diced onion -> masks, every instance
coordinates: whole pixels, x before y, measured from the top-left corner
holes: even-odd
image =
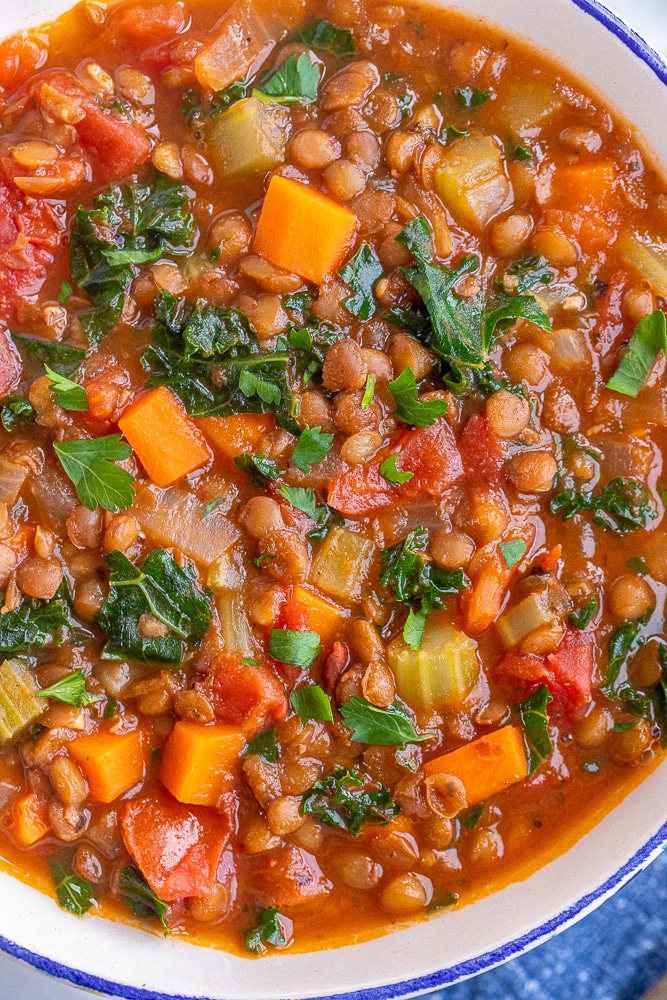
[[[159,489],[153,486],[147,486],[138,491],[131,511],[147,534],[161,544],[175,546],[198,563],[209,565],[221,556],[239,537],[239,532],[219,509],[214,510],[202,519],[204,505],[196,497],[177,488]]]
[[[667,296],[667,252],[654,249],[647,246],[635,236],[625,232],[618,239],[617,246],[624,261],[636,269],[652,286],[660,295]]]
[[[16,502],[27,476],[27,468],[10,462],[0,458],[0,501],[11,507]]]
[[[590,366],[591,359],[584,335],[580,331],[567,328],[561,328],[553,331],[549,348],[553,362],[555,367],[565,370],[570,370]]]

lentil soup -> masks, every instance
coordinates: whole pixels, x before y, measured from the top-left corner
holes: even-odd
[[[605,812],[661,758],[666,726],[667,654],[663,617],[667,562],[665,529],[667,193],[631,130],[581,84],[521,42],[448,10],[353,0],[273,5],[238,1],[225,12],[204,3],[81,5],[46,29],[8,39],[0,47],[0,589],[0,851],[6,864],[80,916],[91,910],[252,955],[349,941],[466,902],[544,863]]]

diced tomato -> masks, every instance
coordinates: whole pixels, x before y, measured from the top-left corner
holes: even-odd
[[[337,641],[334,644],[332,653],[327,657],[322,673],[324,685],[327,691],[332,692],[335,688],[350,662],[350,655],[348,647],[345,643]]]
[[[199,897],[209,895],[217,882],[217,872],[230,837],[230,825],[228,817],[206,808],[182,805],[166,792],[159,793],[129,801],[123,807],[120,818],[122,835],[127,849],[134,859],[151,887],[160,898],[168,902],[191,896]]]
[[[112,11],[104,37],[105,41],[112,44],[133,45],[139,48],[158,45],[174,38],[182,31],[186,23],[186,18],[182,4],[177,3],[147,4],[136,3],[130,4],[125,3]]]
[[[286,716],[288,704],[284,687],[270,667],[260,664],[243,663],[241,654],[230,651],[224,651],[218,654],[215,663],[199,686],[201,690],[212,702],[216,716],[219,720],[242,726],[247,735],[251,736],[269,723],[282,721]]]
[[[8,334],[4,331],[0,330],[0,399],[8,394],[20,377],[22,366],[21,359]],[[0,267],[0,276],[3,270]]]
[[[308,609],[303,603],[289,597],[281,606],[275,628],[283,628],[295,631],[308,631]]]
[[[459,442],[459,450],[466,475],[475,483],[483,482],[489,484],[496,484],[500,479],[502,467],[505,457],[505,444],[489,427],[486,418],[483,414],[474,414],[468,420],[463,428]]]
[[[36,70],[46,57],[46,50],[42,42],[33,36],[22,34],[17,34],[0,43],[0,90],[4,91],[15,90]]]
[[[51,206],[39,201],[31,203],[30,207],[26,206],[19,192],[12,190],[0,178],[0,324],[10,322],[17,302],[28,295],[35,293],[46,276],[46,267],[52,260],[50,253],[59,243],[64,228]],[[1,374],[11,362],[6,346],[0,349],[0,383],[5,385],[8,379]]]
[[[608,362],[610,375],[615,363],[615,353],[621,342],[626,336],[626,325],[622,311],[622,303],[624,295],[630,284],[626,271],[617,271],[611,277],[603,294],[597,300],[597,316],[592,332],[591,337],[597,351],[602,359]]]
[[[250,884],[264,904],[281,907],[289,907],[313,901],[328,895],[333,885],[323,874],[315,857],[304,850],[293,845],[286,845],[250,857],[247,863],[251,877]]]
[[[371,463],[355,466],[329,482],[328,501],[329,505],[347,515],[362,515],[400,503],[405,503],[424,497],[438,497],[463,475],[463,468],[452,430],[444,418],[440,418],[430,427],[404,431],[390,446],[382,450]],[[388,457],[398,451],[402,452],[396,463],[399,470],[412,472],[414,476],[407,482],[394,487],[380,474],[380,464]]]
[[[496,668],[496,674],[499,680],[507,685],[514,699],[519,701],[530,695],[541,684],[546,684],[554,699],[549,708],[551,714],[564,716],[570,719],[579,719],[592,699],[591,687],[595,658],[595,639],[593,634],[568,626],[562,639],[555,651],[544,658],[530,654],[511,653],[502,658]]]
[[[53,71],[38,78],[30,87],[30,95],[41,101],[44,87],[52,89],[46,92],[52,98],[52,91],[71,99],[82,117],[73,124],[83,145],[92,148],[97,153],[102,181],[109,181],[129,176],[146,161],[150,153],[151,144],[145,131],[132,122],[119,117],[114,111],[98,104],[93,95],[86,91],[69,73]]]

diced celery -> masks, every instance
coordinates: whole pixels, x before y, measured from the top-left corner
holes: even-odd
[[[501,639],[506,647],[511,648],[516,646],[527,636],[538,629],[552,625],[573,607],[571,601],[563,587],[557,583],[553,583],[539,590],[534,591],[512,608],[504,613],[495,624]]]
[[[648,247],[636,237],[626,232],[619,237],[617,246],[624,261],[634,267],[655,290],[660,296],[667,296],[667,253]]]
[[[412,650],[404,641],[402,635],[397,636],[388,647],[388,663],[394,674],[398,693],[408,704],[417,709],[438,709],[446,707],[456,707],[462,703],[476,682],[479,671],[479,663],[475,646],[470,638],[451,624],[446,611],[432,611],[428,617],[421,646],[418,651]]]
[[[550,84],[538,82],[527,83],[522,81],[510,88],[509,95],[502,108],[500,114],[502,119],[507,126],[517,132],[533,128],[539,125],[562,106],[563,101]]]
[[[260,175],[283,162],[289,133],[289,110],[279,105],[263,101],[254,96],[238,101],[209,123],[207,131],[208,151],[218,178],[227,180],[242,179]]]
[[[15,658],[3,662],[0,666],[0,739],[10,739],[36,720],[46,706],[35,697],[38,688],[30,669],[21,659]]]
[[[363,536],[342,528],[334,528],[329,532],[316,551],[309,578],[311,584],[329,595],[346,602],[360,600],[362,584],[366,576],[375,552],[375,544]]]
[[[435,182],[436,191],[457,221],[477,231],[484,229],[510,202],[512,193],[500,149],[494,138],[476,132],[454,143],[443,157],[436,173]]]
[[[261,652],[261,644],[248,618],[243,597],[239,594],[227,593],[217,599],[217,606],[220,622],[220,629],[224,642],[224,647],[229,650],[252,656]]]

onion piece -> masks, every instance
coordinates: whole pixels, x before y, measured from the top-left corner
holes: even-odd
[[[564,370],[571,370],[579,368],[590,368],[591,358],[584,334],[580,331],[567,328],[560,328],[553,331],[550,344],[548,348],[555,367]]]
[[[39,518],[45,526],[59,534],[64,534],[66,522],[69,515],[79,503],[77,496],[70,481],[58,466],[46,465],[40,473],[30,476],[27,484],[38,509]]]
[[[647,246],[632,234],[624,233],[619,237],[617,245],[624,261],[636,269],[662,297],[667,295],[667,252]]]
[[[19,494],[27,477],[28,471],[24,466],[18,465],[0,458],[0,501],[10,506],[14,504],[18,498]]]
[[[243,595],[228,593],[217,598],[217,605],[220,622],[220,629],[226,649],[246,655],[262,657],[263,652],[262,645],[251,624],[246,613]]]
[[[176,547],[198,563],[208,566],[222,555],[239,537],[239,532],[219,509],[214,510],[202,520],[204,504],[192,495],[174,487],[162,490],[154,486],[145,486],[137,491],[135,501],[130,510],[146,533],[161,544]]]

